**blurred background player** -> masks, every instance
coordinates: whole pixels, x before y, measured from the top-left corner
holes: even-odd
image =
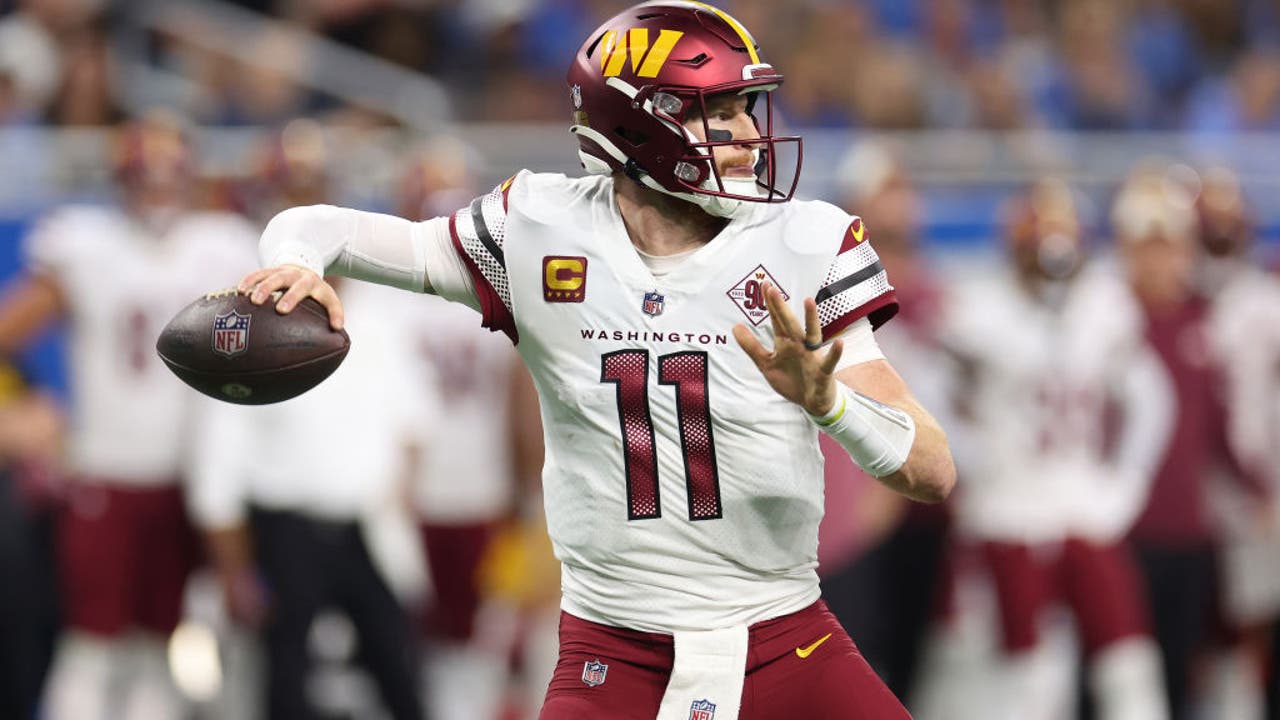
[[[183,127],[175,116],[156,113],[121,128],[115,147],[115,171],[121,194],[120,207],[70,206],[54,211],[27,239],[28,271],[8,286],[0,303],[0,349],[11,354],[52,321],[65,320],[70,333],[71,399],[65,470],[69,478],[65,508],[59,520],[58,551],[65,628],[48,684],[46,713],[52,718],[173,716],[179,712],[165,662],[163,643],[178,621],[185,578],[195,559],[194,540],[183,508],[180,470],[192,397],[155,356],[153,345],[158,332],[179,309],[253,263],[253,230],[238,217],[192,210],[193,155]]]
[[[246,181],[238,184],[233,194],[235,203],[246,215],[263,224],[282,209],[302,204],[311,204],[328,201],[333,193],[333,183],[327,169],[333,160],[333,153],[323,125],[313,119],[299,118],[289,122],[265,142],[260,143],[252,158],[252,174]]]
[[[1143,576],[1150,605],[1154,637],[1160,646],[1171,719],[1195,717],[1194,689],[1196,677],[1193,673],[1196,659],[1206,660],[1221,589],[1218,579],[1219,529],[1209,505],[1213,480],[1229,476],[1244,485],[1252,504],[1267,508],[1268,490],[1254,474],[1242,472],[1229,446],[1222,359],[1211,345],[1209,302],[1196,291],[1196,269],[1202,259],[1196,242],[1197,218],[1192,194],[1182,189],[1169,169],[1155,165],[1137,169],[1118,194],[1111,217],[1124,272],[1141,314],[1146,341],[1159,356],[1175,388],[1176,413],[1169,444],[1156,472],[1146,504],[1129,534]],[[1261,702],[1254,702],[1256,713],[1261,711]]]
[[[433,590],[423,619],[427,640],[425,697],[433,719],[494,718],[507,711],[514,720],[537,707],[519,687],[523,675],[542,686],[534,690],[540,699],[555,663],[554,634],[549,658],[538,668],[536,656],[539,624],[553,626],[558,608],[558,570],[546,539],[539,484],[541,464],[541,423],[533,384],[508,339],[475,326],[473,310],[426,295],[409,312],[409,341],[426,374],[435,378],[442,419],[423,440],[428,452],[412,491]],[[400,186],[398,215],[418,221],[475,196],[466,147],[457,141],[441,137],[414,153]],[[473,427],[493,426],[496,432],[476,433]],[[540,597],[542,608],[529,606]]]
[[[352,658],[372,675],[384,708],[396,720],[423,717],[414,667],[417,648],[405,608],[394,590],[408,559],[418,564],[410,537],[387,535],[397,528],[410,532],[400,501],[421,454],[418,435],[433,424],[432,391],[408,368],[403,329],[377,288],[350,288],[354,300],[351,333],[360,333],[343,365],[316,390],[282,404],[250,408],[210,402],[202,419],[192,466],[194,480],[193,513],[205,534],[230,616],[260,631],[265,653],[265,694],[261,718],[317,718],[328,701],[323,677],[319,675],[314,623],[323,612],[338,611],[350,621],[357,642]]]
[[[1228,441],[1244,475],[1259,478],[1271,502],[1258,504],[1256,494],[1230,492],[1231,486],[1217,487],[1215,519],[1221,531],[1220,566],[1221,579],[1220,620],[1240,634],[1244,655],[1236,654],[1236,668],[1228,664],[1217,673],[1220,683],[1234,684],[1246,699],[1261,683],[1265,688],[1267,718],[1280,718],[1280,573],[1273,561],[1280,549],[1280,421],[1280,323],[1280,282],[1263,268],[1258,254],[1256,220],[1236,174],[1227,168],[1215,165],[1200,173],[1197,199],[1197,236],[1203,251],[1196,275],[1200,290],[1209,300],[1208,340],[1224,374]],[[1230,704],[1231,693],[1218,701]]]
[[[1149,636],[1145,597],[1132,558],[1122,541],[1145,500],[1152,473],[1167,442],[1169,417],[1173,410],[1170,386],[1156,356],[1142,343],[1140,317],[1121,280],[1085,261],[1081,223],[1071,189],[1059,181],[1043,180],[1012,200],[1007,218],[1006,243],[1011,272],[997,277],[975,277],[958,288],[947,308],[978,308],[968,313],[948,313],[945,339],[965,370],[957,389],[966,394],[962,410],[970,446],[964,473],[969,481],[954,506],[960,539],[977,545],[996,597],[1001,655],[991,691],[1010,718],[1060,718],[1074,688],[1054,675],[1060,660],[1043,633],[1054,607],[1070,607],[1087,665],[1087,685],[1103,720],[1167,718],[1157,651]],[[1109,412],[1117,412],[1126,422],[1120,433],[1107,432]]]
[[[253,408],[205,402],[194,440],[192,510],[206,540],[228,613],[238,623],[261,632],[265,653],[265,693],[261,718],[322,718],[330,703],[316,650],[316,619],[335,609],[351,622],[357,642],[353,658],[371,673],[386,712],[398,720],[423,717],[415,669],[417,648],[398,589],[421,580],[416,552],[403,499],[424,458],[420,438],[436,429],[435,387],[409,364],[410,341],[398,309],[387,302],[385,289],[365,285],[349,288],[354,297],[351,350],[340,368],[317,389],[285,403]],[[322,128],[307,121],[294,121],[266,145],[250,196],[267,207],[286,202],[322,202],[328,198],[330,155]]]
[[[826,465],[826,512],[820,530],[819,559],[825,597],[835,615],[858,642],[859,650],[909,708],[923,642],[937,606],[948,527],[948,504],[929,505],[909,502],[858,470],[840,449],[823,436]],[[945,408],[948,401],[949,357],[940,347],[934,322],[940,315],[941,285],[920,247],[921,198],[899,156],[899,148],[886,142],[866,141],[852,147],[841,164],[841,180],[846,186],[844,207],[861,209],[873,233],[878,256],[893,282],[902,307],[894,321],[877,330],[877,342],[926,407]]]

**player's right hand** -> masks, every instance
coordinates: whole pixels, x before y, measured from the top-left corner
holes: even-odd
[[[287,314],[300,302],[307,297],[312,297],[322,305],[328,313],[331,327],[336,331],[342,329],[344,322],[343,308],[334,288],[317,273],[299,265],[286,264],[280,266],[260,269],[247,274],[237,285],[238,292],[248,295],[252,303],[261,305],[277,291],[284,291],[274,307],[280,314]]]

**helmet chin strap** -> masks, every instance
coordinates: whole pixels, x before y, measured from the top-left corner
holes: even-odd
[[[750,213],[754,203],[740,199],[700,193],[672,191],[665,188],[646,173],[641,172],[635,178],[646,187],[691,203],[698,206],[711,215],[729,219],[738,218]],[[570,128],[572,132],[588,138],[621,164],[625,166],[629,158],[602,134],[587,126],[575,125]],[[739,195],[758,196],[762,194],[755,178],[722,178],[723,190]],[[585,170],[592,174],[612,174],[613,168],[606,162],[580,149],[579,156]],[[708,178],[699,186],[711,192],[721,192],[713,176]]]
[[[645,173],[638,178],[644,186],[691,203],[698,206],[711,215],[728,219],[733,219],[747,215],[751,212],[753,203],[735,198],[698,193],[670,191],[662,186]],[[703,183],[703,187],[714,190],[712,178]],[[753,192],[756,185],[754,180],[744,181],[749,183]],[[726,181],[726,190],[728,185],[730,181]]]

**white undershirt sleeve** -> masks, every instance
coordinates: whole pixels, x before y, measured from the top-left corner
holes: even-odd
[[[844,351],[834,371],[837,372],[851,366],[885,357],[874,337],[873,329],[868,319],[864,317],[853,322],[842,332],[837,337],[843,341]]]
[[[415,231],[422,234],[430,291],[448,300],[460,303],[479,311],[480,307],[472,277],[462,258],[454,246],[449,230],[448,218],[441,217],[415,224]]]
[[[265,228],[259,243],[259,260],[266,267],[287,264],[301,265],[321,274],[333,274],[377,283],[417,292],[432,292],[474,308],[479,307],[470,275],[451,243],[447,218],[442,217],[416,223],[394,216],[326,205],[289,208],[276,215]]]

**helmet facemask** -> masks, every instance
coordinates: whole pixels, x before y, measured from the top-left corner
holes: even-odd
[[[772,91],[777,87],[776,83],[739,84],[701,89],[691,92],[686,89],[653,87],[642,89],[640,96],[652,95],[652,113],[674,132],[678,132],[685,145],[685,151],[675,162],[673,176],[680,191],[737,202],[785,202],[791,199],[798,181],[802,147],[800,137],[773,137]],[[730,130],[713,128],[708,104],[726,96],[746,96],[746,112],[751,118],[756,130],[756,139],[735,138]],[[715,159],[715,148],[749,145],[754,155],[752,178],[745,178],[723,175]],[[779,167],[783,147],[795,147],[789,174]],[[701,139],[689,129],[691,116],[702,125]],[[755,112],[762,98],[764,107],[764,128]]]

